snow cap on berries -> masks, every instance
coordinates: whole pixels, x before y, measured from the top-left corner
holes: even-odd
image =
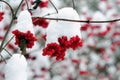
[[[80,28],[81,27],[80,23],[69,22],[63,21],[58,21],[58,26],[59,24],[58,29],[60,34],[61,32],[61,35],[67,35],[68,39],[69,38],[73,36],[78,35],[81,39],[81,35]],[[60,18],[68,19],[73,20],[80,20],[80,18],[77,12],[72,8],[71,8],[67,7],[69,8],[64,8],[60,10],[57,17]],[[60,30],[59,31],[59,29],[60,29]]]
[[[56,60],[64,60],[65,53],[67,49],[72,48],[74,50],[78,49],[77,48],[82,46],[81,34],[80,29],[80,23],[76,23],[64,21],[51,21],[46,31],[46,46],[43,50],[43,55],[45,56],[47,55],[51,57],[56,57]],[[54,15],[57,17],[55,18],[61,18],[75,20],[79,20],[79,16],[76,11],[72,8],[66,7],[68,8],[64,8],[58,11],[58,14]]]
[[[5,66],[5,80],[27,80],[27,62],[24,56],[20,54],[13,54],[11,58],[10,58]]]
[[[80,28],[81,27],[80,23],[69,22],[65,21],[51,21],[46,31],[47,37],[46,35],[47,42],[46,40],[46,44],[52,42],[59,42],[57,41],[58,37],[64,36],[63,35],[68,37],[69,40],[72,36],[74,36],[78,35],[81,39],[81,35]],[[80,20],[78,13],[72,8],[68,7],[61,9],[57,12],[59,13],[54,16],[57,18],[61,18],[75,20]],[[54,36],[51,36],[52,35]]]
[[[29,10],[23,10],[25,11],[21,11],[18,17],[16,27],[15,28],[22,32],[27,32],[28,30],[32,33],[34,34],[33,26],[32,21],[31,14],[27,11]]]
[[[15,35],[16,42],[14,43],[20,47],[23,47],[19,45],[23,45],[23,43],[20,42],[23,42],[24,39],[24,45],[25,44],[27,48],[32,48],[34,46],[34,42],[37,40],[34,34],[32,21],[30,13],[26,10],[24,11],[22,11],[18,17],[18,23],[17,23],[15,28],[17,28],[11,32]]]

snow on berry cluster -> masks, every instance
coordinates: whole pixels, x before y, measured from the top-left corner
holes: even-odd
[[[44,56],[47,55],[51,57],[56,57],[56,60],[63,60],[67,49],[72,48],[74,50],[78,49],[77,48],[82,46],[82,42],[80,28],[81,25],[78,23],[74,23],[59,21],[51,21],[46,31],[46,46],[43,50],[43,54]],[[76,20],[74,19],[79,20],[79,16],[76,11],[72,8],[71,8],[67,7],[69,8],[64,8],[58,11],[60,12],[57,15],[56,13],[56,17],[61,18],[71,19]],[[69,13],[70,12],[72,13]]]
[[[65,10],[65,13],[63,7],[66,6],[71,6],[72,1],[68,0],[51,0],[57,8],[58,9],[58,13],[56,13],[54,8],[45,1],[49,1],[47,0],[39,0],[37,1],[42,1],[42,3],[38,5],[36,9],[32,8],[36,6],[36,0],[27,0],[29,9],[33,10],[29,10],[31,17],[32,15],[32,19],[27,17],[28,14],[14,21],[12,28],[15,28],[10,32],[18,30],[23,33],[27,34],[27,31],[29,31],[37,38],[37,42],[36,44],[35,42],[33,47],[27,50],[26,56],[28,64],[28,80],[119,80],[120,78],[120,62],[119,64],[120,57],[119,59],[120,45],[120,25],[119,21],[117,22],[111,22],[106,24],[104,23],[94,23],[96,24],[90,23],[82,23],[68,22],[57,20],[58,21],[48,20],[44,20],[44,18],[38,18],[45,16],[43,17],[59,18],[83,20],[92,20],[96,21],[105,20],[110,20],[119,18],[119,13],[120,1],[118,0],[83,0],[79,0],[78,3],[75,0],[75,8],[80,17],[80,18],[73,17],[74,15],[74,9]],[[2,21],[0,21],[0,41],[2,41],[4,37],[4,35],[9,26],[11,19],[10,11],[7,5],[6,4],[3,8],[4,16],[0,15],[0,17],[3,17]],[[18,44],[17,46],[14,44],[15,40],[13,39],[7,46],[5,49],[11,53],[20,53],[19,51]],[[21,0],[8,0],[8,1],[15,11]],[[0,61],[0,80],[4,80],[4,73],[3,69],[5,65],[3,61]],[[0,53],[3,57],[8,59],[9,57],[13,58],[4,50]],[[19,10],[21,12],[27,9],[27,5],[25,0]],[[13,34],[12,35],[10,34],[5,42],[6,42],[10,39]],[[75,43],[79,42],[79,40],[81,44],[74,45],[70,44]],[[19,55],[17,59],[21,58],[23,56]],[[11,68],[11,64],[10,63],[7,68]],[[45,3],[46,7],[41,7]],[[77,46],[81,46],[83,43],[82,47],[78,48]],[[21,14],[18,12],[17,17]],[[34,26],[34,29],[29,26]],[[43,56],[44,53],[47,56]],[[53,59],[55,58],[59,59],[57,60]],[[16,71],[16,68],[12,69]],[[14,78],[14,76],[9,74],[11,76]],[[82,33],[82,38],[81,37],[81,31]],[[47,5],[49,7],[47,10]],[[52,15],[47,15],[48,13]],[[12,63],[15,62],[14,59]],[[20,67],[19,70],[21,70],[22,71]],[[17,64],[19,63],[14,63]]]

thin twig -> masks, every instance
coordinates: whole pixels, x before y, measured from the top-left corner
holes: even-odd
[[[35,18],[39,18],[37,19],[41,18],[39,19],[43,18],[49,20],[57,20],[62,21],[75,22],[88,23],[106,23],[113,22],[120,21],[120,17],[119,19],[107,20],[96,21],[84,20],[75,20],[67,19],[59,18],[55,18],[43,17],[32,17]]]
[[[5,35],[0,46],[0,54],[2,50],[2,48],[3,46],[7,36],[12,26],[12,24],[14,19],[12,19],[10,23],[9,27],[6,33],[5,34]]]
[[[3,56],[0,54],[1,60],[2,60],[6,63],[7,63]]]
[[[12,56],[5,48],[10,41],[14,38],[14,36],[12,37],[11,38],[4,46],[0,51],[0,53],[1,53],[3,49],[7,52],[8,52],[9,55]],[[2,55],[0,54],[1,59],[6,63],[6,61]]]
[[[74,0],[72,0],[73,7],[75,10],[75,5]]]
[[[30,9],[28,3],[28,1],[26,0],[25,1],[27,5],[27,9],[29,10]]]
[[[3,46],[3,50],[5,48],[14,37],[13,35],[8,42]]]
[[[7,36],[11,28],[16,15],[21,5],[24,0],[22,0],[17,9],[14,15],[12,15],[12,19],[9,26],[7,31],[6,32],[3,40],[0,46],[0,52],[1,54],[2,48],[3,46]],[[10,6],[9,4],[10,8],[12,8],[11,6]],[[7,1],[6,3],[8,4]],[[11,9],[11,10],[12,10],[13,9]]]
[[[8,50],[4,48],[5,52],[6,51],[11,57],[12,55]]]
[[[15,17],[20,7],[24,0],[22,0],[16,10],[15,15]]]
[[[58,11],[56,7],[51,0],[49,0],[52,5],[55,9],[58,14]]]
[[[5,32],[5,36],[0,46],[0,54],[2,50],[2,47],[5,41],[8,34],[8,32],[9,32],[13,22],[14,16],[14,12],[11,6],[12,5],[9,5],[10,4],[5,1],[1,0],[0,1],[3,2],[8,5],[10,9],[12,14],[12,19],[10,23],[9,27],[6,33]]]
[[[0,2],[2,2],[8,5],[11,11],[13,17],[14,15],[14,11],[9,3],[3,0],[0,0]]]
[[[2,48],[3,45],[5,41],[9,31],[12,25],[14,17],[14,12],[11,6],[12,5],[9,5],[10,4],[5,1],[1,0],[0,1],[8,5],[10,9],[12,14],[12,19],[9,26],[10,26],[5,34],[5,36],[2,42],[1,41],[0,49],[0,53],[1,53],[3,49]],[[2,55],[3,54],[0,54],[1,60],[3,60],[6,64],[6,61]]]

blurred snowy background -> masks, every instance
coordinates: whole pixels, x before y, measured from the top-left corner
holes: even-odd
[[[120,80],[120,24],[118,20],[118,22],[102,23],[89,24],[85,23],[81,23],[81,27],[79,30],[81,31],[83,42],[83,47],[79,48],[75,51],[71,50],[67,51],[67,53],[64,60],[58,61],[57,61],[53,58],[51,58],[47,56],[43,56],[42,54],[42,50],[45,46],[45,40],[46,30],[50,22],[50,20],[41,20],[37,21],[33,22],[34,26],[35,34],[38,40],[37,41],[32,49],[28,49],[26,57],[29,65],[28,72],[29,79],[27,80]],[[74,0],[75,5],[75,9],[78,13],[80,17],[80,20],[96,20],[94,21],[105,20],[118,19],[120,15],[120,0]],[[55,9],[51,4],[49,1],[47,5],[47,0],[40,0],[44,2],[44,4],[36,9],[30,11],[33,17],[45,16],[50,17],[54,17],[51,15],[57,14]],[[1,6],[2,4],[2,8],[0,8],[0,12],[4,13],[3,17],[5,18],[0,22],[0,41],[2,41],[5,33],[8,29],[11,18],[11,13],[9,8],[6,4],[2,3],[0,3]],[[58,14],[61,8],[68,7],[73,7],[73,5],[72,0],[51,0],[56,7],[58,11]],[[11,54],[18,53],[20,52],[19,48],[15,45],[14,44],[14,40],[12,40],[8,45],[6,48]],[[29,6],[29,9],[31,9],[35,6],[33,4],[34,0],[26,0],[28,4],[24,1],[19,11],[26,10]],[[5,63],[1,58],[0,65],[0,80],[4,80],[4,69]],[[19,4],[21,0],[4,0],[6,1],[12,6],[15,11],[16,9]],[[5,57],[3,58],[9,59],[10,55],[7,54],[9,53],[3,50],[0,54]],[[12,34],[10,33],[7,38],[6,42],[10,39]],[[17,22],[18,21],[14,21],[13,28]],[[26,22],[26,26],[28,25]],[[53,36],[55,35],[50,35]]]

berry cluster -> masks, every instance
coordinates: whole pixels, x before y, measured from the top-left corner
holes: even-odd
[[[28,48],[32,48],[34,44],[35,43],[33,42],[37,40],[33,34],[29,31],[28,31],[25,33],[21,32],[17,30],[15,30],[12,32],[15,36],[15,40],[16,38],[15,44],[19,46],[20,46],[20,43],[21,39],[27,40],[26,41],[26,47]]]
[[[43,49],[43,55],[46,56],[47,55],[51,57],[56,57],[56,60],[64,60],[65,53],[67,49],[72,48],[74,50],[78,47],[82,47],[82,41],[78,36],[78,35],[71,37],[69,41],[67,38],[67,36],[63,36],[60,38],[59,36],[58,40],[59,44],[54,42],[52,43],[47,44],[47,47]]]
[[[32,18],[33,23],[36,27],[37,25],[42,27],[44,28],[47,28],[48,26],[48,21],[46,19],[42,18]]]

